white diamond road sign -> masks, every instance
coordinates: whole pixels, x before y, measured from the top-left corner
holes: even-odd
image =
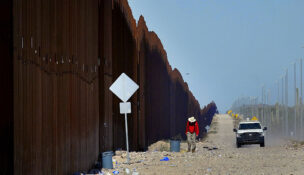
[[[130,97],[134,94],[139,87],[137,84],[124,73],[122,73],[115,82],[111,85],[110,90],[120,99],[124,102],[127,102]]]

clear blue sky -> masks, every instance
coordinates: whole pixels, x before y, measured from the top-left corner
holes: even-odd
[[[273,102],[276,98],[277,90],[275,82],[283,73],[285,68],[289,69],[290,81],[292,78],[293,72],[291,63],[304,56],[304,32],[304,0],[128,0],[137,21],[142,13],[146,21],[148,28],[156,32],[161,40],[167,53],[169,61],[173,68],[179,69],[194,95],[203,106],[214,100],[218,106],[220,112],[225,112],[236,98],[240,96],[261,96],[261,87],[263,83],[270,91]],[[290,83],[290,89],[294,83]]]

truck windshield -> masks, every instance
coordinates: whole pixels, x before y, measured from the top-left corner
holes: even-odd
[[[240,130],[253,129],[261,129],[261,125],[258,123],[248,123],[244,124],[240,124],[239,128]]]

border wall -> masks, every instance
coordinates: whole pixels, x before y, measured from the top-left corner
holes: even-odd
[[[148,30],[143,17],[136,23],[131,10],[126,0],[81,0],[77,1],[69,0],[15,0],[11,2],[5,1],[1,9],[2,16],[7,18],[0,18],[6,24],[1,33],[1,52],[4,57],[3,71],[4,97],[1,101],[6,116],[1,118],[1,135],[9,133],[4,135],[5,144],[1,145],[4,154],[0,159],[0,174],[70,174],[77,171],[90,169],[97,159],[99,153],[110,150],[125,149],[124,118],[119,112],[119,99],[109,91],[109,87],[123,71],[141,87],[130,100],[132,104],[132,114],[128,115],[130,150],[135,151],[146,150],[149,145],[161,139],[167,139],[179,135],[184,138],[185,126],[188,117],[194,115],[198,120],[200,127],[200,136],[204,135],[204,127],[210,124],[213,116],[217,111],[214,101],[202,109],[200,105],[191,92],[177,69],[172,70],[161,42],[155,33]]]

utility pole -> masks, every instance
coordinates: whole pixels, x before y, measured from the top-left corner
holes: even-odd
[[[284,104],[284,76],[281,76],[282,82],[282,86],[281,91],[282,89],[281,98],[282,96],[281,103],[283,106]]]
[[[302,76],[302,57],[300,60],[300,84],[301,88],[300,93],[300,116],[301,120],[300,124],[301,124],[300,131],[301,135],[300,133],[300,140],[303,139],[303,131],[304,133],[303,128],[303,118],[302,113],[303,97],[303,91]]]
[[[269,105],[271,104],[270,100],[271,102],[270,98],[271,100],[271,94],[270,89],[268,89],[267,102],[268,106]]]
[[[250,101],[251,109],[251,117],[253,117],[253,107],[254,109],[253,102],[253,97],[250,97]]]
[[[276,121],[280,121],[279,114],[280,104],[279,106],[280,101],[279,103],[280,99],[280,84],[279,80],[280,82],[279,78],[276,82],[278,87],[277,90],[277,102],[275,106],[276,116]],[[281,129],[282,131],[282,128]]]
[[[297,104],[297,102],[296,97],[297,99],[296,94],[296,62],[294,62],[294,97],[295,107]]]
[[[265,119],[264,114],[264,85],[262,85],[262,121],[264,125],[264,117]]]
[[[281,122],[280,117],[280,77],[277,81],[278,89],[278,96],[277,100],[276,113],[276,118],[278,122],[277,124],[278,126],[276,127],[280,128],[280,123],[281,125],[280,120]],[[278,131],[282,132],[283,130],[283,128],[282,128]],[[282,133],[279,134],[282,135]]]
[[[266,120],[267,126],[270,126],[271,115],[270,112],[271,114],[270,105],[270,89],[268,89],[267,99],[267,103],[266,110],[267,108],[266,112],[267,110],[267,115],[265,116],[267,116]]]
[[[286,123],[287,135],[289,131],[288,112],[288,69],[286,69],[285,80],[285,119]]]
[[[300,100],[300,117],[301,119],[300,126],[301,124],[300,129],[300,140],[304,140],[304,136],[303,133],[304,135],[303,131],[304,133],[303,127],[304,123],[303,122],[303,118],[304,116],[302,116],[303,112],[302,109],[303,111],[303,91],[302,84],[303,86],[302,81],[302,58],[300,58],[300,81],[301,85],[300,83],[301,88],[300,93],[301,94],[300,97],[301,95]],[[301,47],[304,48],[304,46]]]
[[[294,96],[295,94],[294,98],[295,97],[294,101],[295,99],[294,112],[294,123],[293,136],[296,136],[296,121],[297,123],[296,119],[297,113],[296,107],[297,109],[297,97],[296,82],[296,61],[294,64],[294,94],[295,92]]]
[[[302,57],[300,60],[300,89],[301,87],[300,94],[300,105],[302,105],[303,92],[302,83]]]
[[[282,98],[281,101],[282,99],[281,104],[281,109],[282,113],[280,121],[281,121],[282,125],[282,131],[285,131],[282,133],[286,133],[286,128],[284,124],[285,119],[284,114],[285,116],[284,105],[284,76],[282,75],[281,77],[282,81],[282,85],[281,92],[282,90],[281,95]]]
[[[279,80],[277,80],[276,83],[278,86],[278,87],[277,91],[278,89],[277,94],[277,104],[279,104],[279,90],[280,92],[279,87]]]
[[[285,104],[288,108],[288,69],[286,69],[285,80]]]

